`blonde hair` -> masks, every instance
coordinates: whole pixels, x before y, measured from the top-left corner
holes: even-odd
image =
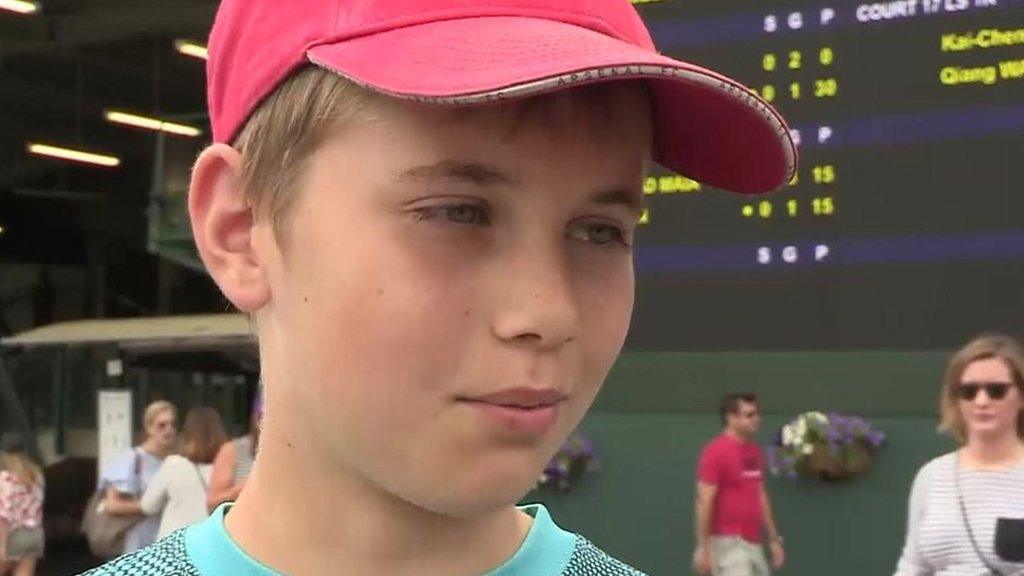
[[[345,78],[317,66],[307,66],[288,78],[254,111],[231,145],[242,155],[241,184],[257,219],[269,218],[276,236],[286,237],[286,225],[294,189],[299,181],[307,161],[331,130],[347,123],[372,100],[383,98]]]
[[[972,340],[952,356],[948,363],[943,380],[943,386],[940,401],[940,420],[939,431],[949,433],[961,444],[966,443],[966,428],[955,393],[955,387],[959,385],[964,371],[975,361],[990,359],[999,359],[1006,365],[1019,392],[1024,396],[1024,347],[1014,338],[1000,334],[986,334]],[[1024,410],[1018,415],[1017,428],[1018,437],[1024,439]]]
[[[44,477],[42,469],[25,454],[20,452],[2,452],[0,455],[0,468],[11,474],[21,482],[31,486],[42,485]]]
[[[365,88],[331,71],[311,65],[299,70],[282,83],[251,115],[231,144],[242,157],[240,177],[242,187],[257,220],[268,218],[282,246],[286,246],[288,217],[295,190],[301,178],[307,162],[321,143],[334,131],[357,119],[370,118],[369,112],[374,106],[394,99]],[[525,120],[522,115],[532,116],[534,121],[548,124],[556,117],[572,109],[578,95],[584,95],[583,101],[600,110],[607,108],[608,83],[599,83],[565,91],[544,94],[518,101],[520,115],[516,120]],[[456,115],[487,108],[487,106],[450,108]],[[641,83],[647,99],[651,101],[646,84]],[[611,124],[601,119],[606,130]]]
[[[147,430],[152,425],[159,415],[167,411],[171,412],[175,416],[177,412],[175,407],[171,402],[164,400],[159,400],[153,402],[148,405],[144,412],[143,421],[143,427]]]

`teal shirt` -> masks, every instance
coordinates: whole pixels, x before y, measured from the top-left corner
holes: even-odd
[[[152,546],[85,573],[89,576],[282,576],[261,564],[241,550],[225,530],[224,517],[231,505],[221,505],[209,519],[171,535]],[[520,508],[535,519],[523,544],[513,557],[500,567],[483,576],[644,576],[642,573],[612,558],[581,536],[563,530],[555,524],[545,507],[538,504]]]

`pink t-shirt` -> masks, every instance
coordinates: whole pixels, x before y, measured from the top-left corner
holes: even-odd
[[[9,528],[39,528],[42,524],[44,489],[41,484],[29,485],[22,482],[11,473],[4,471],[0,473],[0,518]]]
[[[763,487],[765,463],[761,448],[754,442],[744,442],[723,433],[705,447],[700,458],[698,468],[698,480],[704,484],[717,486],[718,490],[713,509],[711,531],[711,536],[739,536],[752,543],[761,543],[762,537],[763,513],[760,496]]]

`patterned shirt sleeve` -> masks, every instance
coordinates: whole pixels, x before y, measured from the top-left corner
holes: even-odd
[[[9,525],[13,525],[15,521],[14,500],[15,485],[12,475],[7,472],[0,472],[0,521]]]
[[[152,545],[136,552],[123,556],[95,569],[89,571],[79,576],[202,576],[199,571],[189,558],[186,548],[184,536],[184,530],[174,533]]]
[[[42,525],[42,509],[44,494],[44,488],[42,483],[29,485],[24,483],[8,472],[0,472],[0,519],[7,527],[20,528],[35,528]]]
[[[584,537],[577,535],[576,546],[569,565],[561,576],[646,576],[644,573],[626,564],[611,556],[596,546]]]

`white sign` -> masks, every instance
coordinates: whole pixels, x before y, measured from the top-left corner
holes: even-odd
[[[98,473],[102,474],[112,458],[132,448],[133,444],[132,401],[132,390],[99,390],[98,395]]]

